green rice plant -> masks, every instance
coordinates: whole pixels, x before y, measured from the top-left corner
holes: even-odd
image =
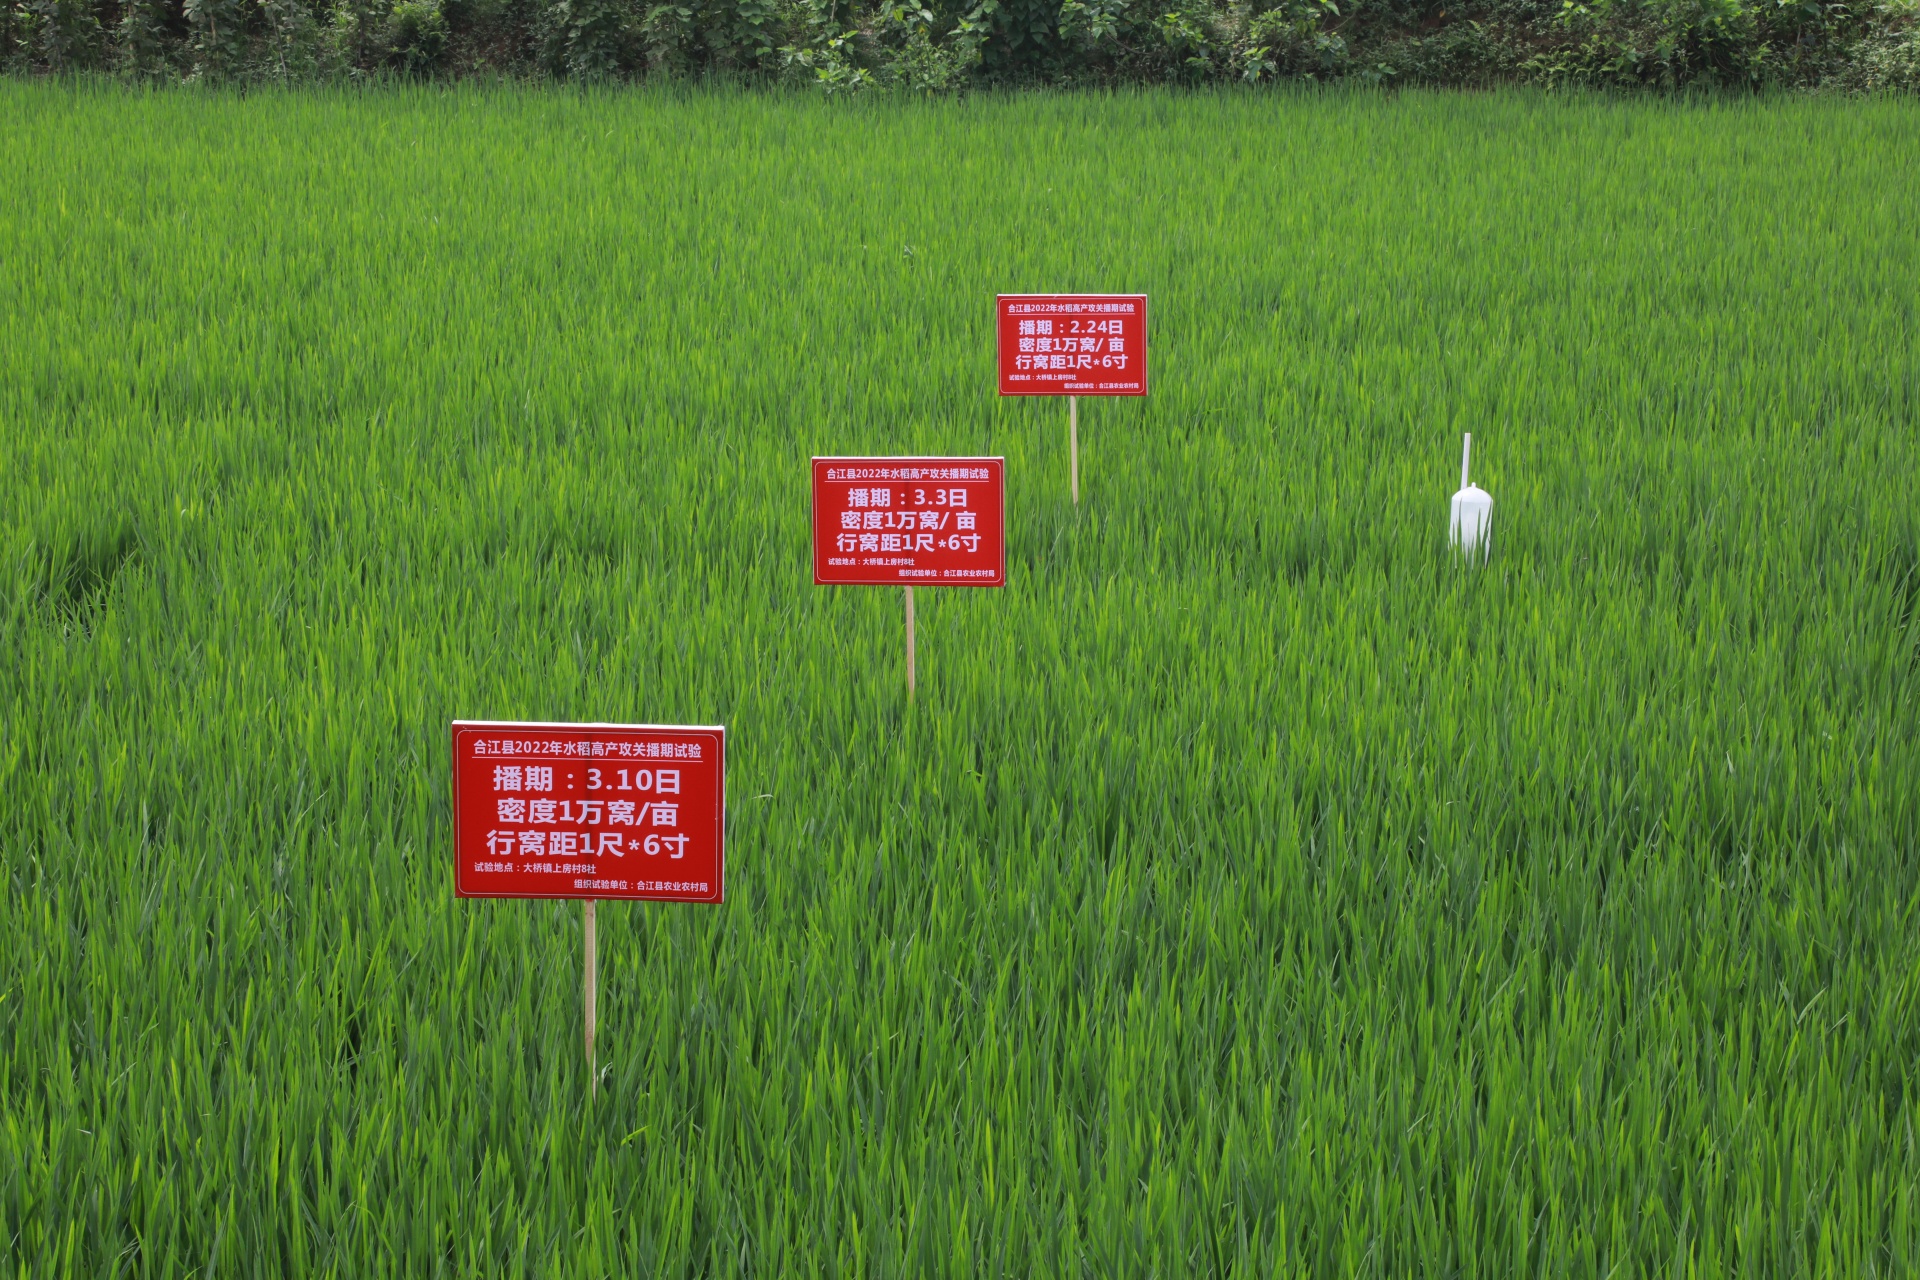
[[[1920,688],[1918,108],[1898,101],[1644,102],[1506,94],[981,96],[933,101],[426,88],[246,95],[0,82],[0,1270],[16,1275],[1911,1275],[1919,1268]],[[730,726],[729,903],[717,909],[612,904],[599,911],[601,1089],[591,1098],[581,1046],[579,908],[452,898],[445,726],[452,717],[626,719]],[[1009,587],[921,594],[918,699],[905,697],[899,593],[809,585],[806,458],[824,452],[1004,453],[1009,469]],[[1064,405],[992,395],[992,294],[1053,288],[1150,293],[1153,395],[1081,405],[1082,502],[1067,501]],[[1491,563],[1467,572],[1445,550],[1462,431],[1495,504]]]

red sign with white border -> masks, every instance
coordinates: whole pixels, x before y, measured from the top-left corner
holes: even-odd
[[[565,723],[455,721],[452,728],[455,889],[460,897],[547,898],[703,902],[724,901],[724,727]]]
[[[1147,296],[1139,295],[1071,294],[1004,294],[997,297],[999,395],[1147,395]]]
[[[814,550],[814,583],[820,585],[948,586],[995,587],[1005,586],[1004,459],[997,457],[817,457],[812,460]]]

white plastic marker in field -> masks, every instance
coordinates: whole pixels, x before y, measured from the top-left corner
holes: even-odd
[[[1484,560],[1490,552],[1492,499],[1488,493],[1469,482],[1471,436],[1468,432],[1464,437],[1462,466],[1461,489],[1453,495],[1449,536],[1450,544],[1456,546],[1471,559],[1476,553]]]

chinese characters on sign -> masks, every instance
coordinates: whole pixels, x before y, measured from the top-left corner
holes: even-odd
[[[723,896],[724,728],[459,721],[453,723],[455,890],[464,897],[627,899],[720,902]]]
[[[1004,464],[1001,458],[813,458],[814,581],[816,585],[1003,586],[1005,582],[1004,515]]]
[[[1145,295],[1030,294],[997,296],[999,395],[1145,395],[1147,391],[1147,300]]]

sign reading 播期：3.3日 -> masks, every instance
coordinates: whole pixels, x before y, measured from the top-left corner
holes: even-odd
[[[998,457],[817,457],[812,460],[814,584],[843,585],[998,587],[1005,585],[1005,461]]]

